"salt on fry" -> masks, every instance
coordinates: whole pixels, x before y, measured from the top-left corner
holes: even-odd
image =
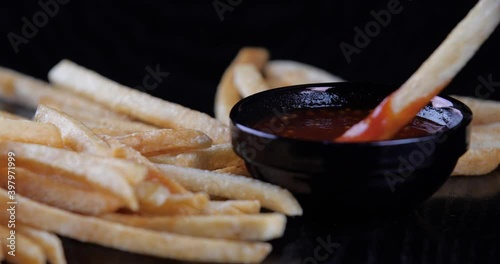
[[[277,186],[250,178],[227,174],[219,173],[191,168],[184,168],[171,165],[157,164],[158,168],[169,176],[177,181],[191,191],[200,192],[205,192],[210,195],[232,199],[253,200],[251,199],[259,200],[263,207],[289,215],[302,215],[302,208],[292,194],[286,190]]]
[[[117,168],[116,163],[112,164],[105,159],[96,156],[41,145],[11,142],[4,142],[0,144],[0,156],[6,160],[8,152],[12,152],[16,154],[16,166],[28,168],[43,174],[53,174],[71,178],[77,180],[86,182],[102,190],[106,190],[123,200],[129,209],[134,210],[138,210],[138,202],[131,186],[124,175],[124,173],[137,174],[144,176],[146,172],[144,168],[136,164],[127,164],[128,171]],[[136,176],[129,176],[131,178]]]
[[[126,87],[108,79],[96,73],[64,59],[51,69],[49,73],[49,78],[51,82],[63,88],[82,95],[120,113],[122,113],[155,125],[166,128],[182,128],[199,130],[205,133],[218,143],[228,142],[230,138],[228,127],[222,124],[218,121],[203,113],[157,98],[145,93]]]

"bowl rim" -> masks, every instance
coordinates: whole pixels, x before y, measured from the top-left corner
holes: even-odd
[[[337,84],[348,85],[379,85],[394,86],[390,85],[371,82],[354,82],[345,81],[341,82],[313,83],[295,85],[282,87],[259,92],[242,99],[233,106],[230,112],[230,126],[236,128],[243,132],[260,138],[264,138],[268,140],[277,140],[290,143],[303,143],[327,146],[343,146],[376,147],[402,145],[416,143],[435,139],[452,132],[462,127],[467,126],[471,123],[473,113],[467,105],[460,101],[452,97],[445,95],[437,95],[433,98],[442,98],[452,103],[452,106],[446,107],[458,110],[462,116],[461,120],[453,126],[436,133],[421,137],[406,138],[400,139],[394,139],[378,141],[358,142],[343,142],[325,141],[301,139],[285,137],[261,131],[237,122],[238,116],[241,106],[248,102],[263,96],[270,96],[279,92],[281,93],[286,91],[299,90],[312,87],[332,87]]]

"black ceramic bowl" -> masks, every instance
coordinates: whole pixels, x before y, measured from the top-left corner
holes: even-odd
[[[247,97],[236,104],[230,114],[231,121],[232,141],[235,152],[246,161],[247,168],[254,177],[286,188],[296,196],[303,207],[305,215],[329,214],[333,211],[370,213],[379,212],[393,212],[412,208],[432,195],[449,177],[458,159],[468,149],[468,127],[472,117],[470,109],[459,101],[445,96],[434,98],[418,115],[446,126],[447,127],[436,134],[422,137],[362,143],[340,143],[302,140],[282,137],[252,129],[254,122],[266,116],[282,113],[292,109],[326,107],[374,108],[384,98],[397,87],[365,83],[352,83],[344,82],[301,85],[270,90]]]

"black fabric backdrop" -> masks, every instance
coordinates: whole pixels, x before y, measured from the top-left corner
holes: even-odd
[[[45,79],[49,69],[61,59],[68,58],[121,83],[134,87],[142,85],[144,76],[148,74],[147,67],[157,68],[170,74],[149,93],[212,114],[214,92],[221,75],[240,47],[250,45],[267,47],[271,53],[272,59],[291,59],[311,64],[323,68],[348,80],[362,80],[401,85],[431,53],[476,2],[475,0],[454,1],[450,0],[399,0],[401,13],[391,15],[391,22],[372,38],[369,44],[351,57],[351,63],[347,63],[339,44],[345,42],[354,45],[355,27],[363,29],[368,22],[375,21],[370,11],[386,10],[388,5],[397,4],[396,0],[355,1],[273,1],[229,0],[203,1],[147,1],[49,0],[35,1],[0,1],[0,65],[18,70]],[[500,82],[500,68],[498,64],[500,41],[500,30],[498,29],[450,85],[445,92],[475,95],[480,77]],[[18,46],[17,54],[9,39],[14,35],[22,36],[22,29],[27,20],[33,22],[34,15],[38,19],[37,34],[24,39]],[[58,10],[44,21],[40,13],[48,2],[57,3]],[[500,84],[495,85],[487,98],[499,100],[500,96]],[[488,91],[481,87],[480,94]]]

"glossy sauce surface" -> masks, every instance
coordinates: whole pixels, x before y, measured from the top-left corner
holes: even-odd
[[[276,135],[285,137],[318,141],[333,141],[354,125],[369,115],[372,111],[368,109],[330,108],[315,108],[295,109],[279,116],[275,115],[265,117],[254,123],[252,127],[257,130]],[[397,139],[419,137],[430,135],[439,131],[444,127],[433,122],[423,118],[415,117],[412,121],[397,133],[392,139]]]

